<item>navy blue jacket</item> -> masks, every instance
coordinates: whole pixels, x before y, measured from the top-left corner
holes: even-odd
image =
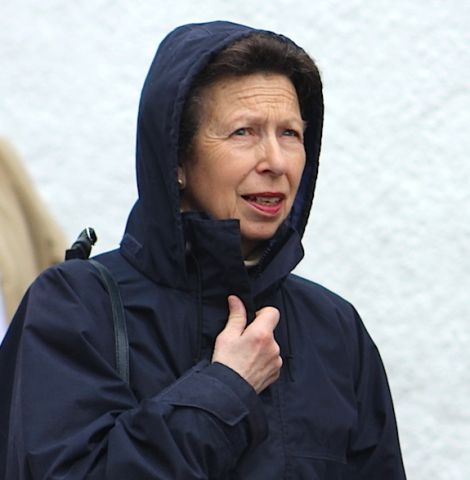
[[[215,220],[202,213],[180,214],[176,177],[179,125],[182,109],[191,81],[217,50],[254,30],[226,22],[184,26],[171,33],[161,44],[144,85],[139,112],[137,139],[137,174],[139,197],[131,213],[120,248],[97,258],[111,270],[118,283],[125,307],[130,349],[130,387],[116,374],[112,317],[109,298],[96,270],[88,261],[72,260],[45,271],[32,285],[21,304],[1,350],[14,375],[1,380],[7,387],[0,396],[2,423],[10,412],[8,436],[1,444],[8,445],[6,478],[12,480],[69,479],[166,479],[241,479],[246,480],[305,479],[396,480],[405,479],[390,394],[380,356],[354,308],[346,301],[322,287],[290,273],[304,255],[300,241],[311,207],[319,159],[323,106],[320,95],[308,111],[305,141],[307,160],[301,185],[290,217],[275,235],[256,267],[246,270],[241,253],[238,220]],[[275,333],[284,361],[279,379],[259,395],[238,374],[222,364],[210,363],[214,342],[228,319],[227,295],[236,294],[244,301],[250,317],[264,305],[276,306],[280,311],[280,321]]]

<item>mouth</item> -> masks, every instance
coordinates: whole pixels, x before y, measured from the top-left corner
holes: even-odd
[[[285,199],[285,195],[281,193],[275,192],[264,192],[260,193],[257,193],[242,195],[242,198],[252,206],[261,212],[273,215],[279,212],[281,208],[283,200]]]

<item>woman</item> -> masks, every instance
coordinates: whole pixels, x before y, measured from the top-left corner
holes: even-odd
[[[129,479],[403,479],[404,475],[390,394],[379,355],[352,306],[326,289],[290,274],[303,255],[300,239],[309,216],[318,164],[323,113],[321,82],[313,60],[287,38],[226,22],[181,26],[162,41],[143,88],[137,132],[137,171],[139,198],[130,215],[120,249],[97,257],[114,273],[124,301],[130,349],[130,388],[116,374],[109,298],[92,264],[78,260],[50,269],[36,280],[22,303],[15,322],[25,321],[21,342],[11,348],[17,352],[6,478]]]

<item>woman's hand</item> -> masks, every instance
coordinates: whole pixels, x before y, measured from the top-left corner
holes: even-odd
[[[279,320],[279,311],[273,307],[264,307],[256,313],[256,317],[251,324],[247,326],[246,310],[242,302],[238,297],[232,295],[228,297],[229,311],[229,317],[225,328],[217,337],[213,354],[212,361],[221,363],[231,368],[241,376],[259,393],[279,378],[282,363],[279,346],[274,338],[273,332]]]

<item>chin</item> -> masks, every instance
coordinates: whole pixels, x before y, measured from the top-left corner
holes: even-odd
[[[254,246],[268,241],[273,237],[277,230],[279,226],[277,224],[275,227],[271,226],[269,228],[263,229],[250,230],[241,228],[241,235],[242,241],[246,244],[250,244]]]

